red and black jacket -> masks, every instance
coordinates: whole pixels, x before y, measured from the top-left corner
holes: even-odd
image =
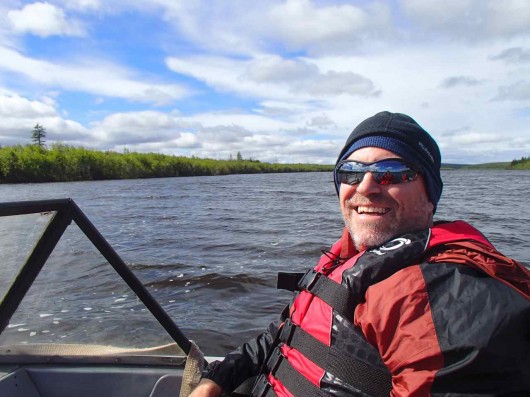
[[[300,284],[302,289],[291,306],[288,315],[273,339],[274,328],[230,354],[221,364],[214,365],[207,376],[227,390],[231,390],[246,377],[264,371],[253,394],[264,396],[368,396],[391,395],[395,396],[458,395],[529,395],[530,389],[530,272],[521,265],[499,254],[482,235],[465,222],[441,223],[428,230],[399,237],[376,249],[356,254],[347,233],[321,259],[317,267],[303,278]]]

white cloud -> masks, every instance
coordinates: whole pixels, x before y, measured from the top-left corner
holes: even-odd
[[[518,36],[528,36],[530,32],[530,2],[523,0],[507,0],[502,2],[495,0],[448,0],[444,1],[432,0],[401,0],[400,3],[405,13],[423,34],[415,36],[420,39],[436,36],[472,42],[484,42],[492,39],[507,38]]]
[[[83,26],[80,22],[72,19],[68,20],[63,10],[56,6],[47,2],[36,2],[25,6],[20,10],[10,10],[7,15],[15,31],[19,33],[30,33],[38,36],[45,37],[56,35],[63,36],[83,36],[85,33]]]
[[[183,127],[190,127],[180,123],[172,116],[161,112],[151,111],[142,111],[139,112],[115,113],[105,118],[100,122],[94,124],[92,130],[93,135],[98,141],[113,145],[126,144],[133,144],[158,142],[178,138],[180,135],[179,129]]]
[[[442,81],[441,86],[444,88],[450,88],[458,86],[473,86],[480,85],[481,81],[471,76],[452,76],[447,78],[446,78]]]
[[[36,119],[40,117],[52,117],[57,114],[53,105],[49,103],[49,99],[42,101],[32,101],[17,95],[2,95],[0,98],[0,117],[3,121],[6,118],[17,118]]]
[[[82,11],[97,10],[102,7],[102,0],[61,0],[61,2],[66,8],[77,11]]]
[[[522,34],[526,35],[530,34],[530,3],[526,0],[504,0],[501,2],[493,0],[488,0],[488,17],[490,18],[489,25],[490,32],[494,34],[498,37],[500,35],[515,35]]]
[[[473,146],[476,150],[480,150],[479,145],[495,143],[499,142],[501,140],[501,136],[498,134],[485,133],[473,132],[466,132],[468,133],[454,135],[450,139],[445,141],[445,144],[451,146],[455,145],[457,147],[464,145],[470,147],[468,146]]]
[[[321,71],[316,65],[305,59],[300,58],[287,60],[275,55],[267,55],[248,60],[240,60],[216,57],[197,57],[181,58],[171,57],[166,60],[168,67],[175,72],[191,76],[204,82],[214,88],[257,98],[273,98],[277,100],[287,100],[312,101],[326,97],[345,94],[363,97],[377,95],[374,84],[367,78],[352,72]]]
[[[390,8],[380,3],[373,3],[369,6],[364,8],[349,4],[343,4],[319,6],[308,0],[288,0],[272,7],[268,15],[268,23],[273,27],[274,37],[288,48],[293,49],[305,49],[314,53],[345,52],[350,53],[355,52],[360,44],[368,40],[372,40],[390,36],[393,32],[392,25],[390,21]]]
[[[530,49],[528,48],[517,47],[513,47],[504,50],[497,55],[493,55],[488,59],[495,60],[502,60],[511,63],[523,63],[530,62]]]
[[[27,57],[12,49],[0,47],[0,71],[4,70],[21,75],[45,86],[58,87],[68,90],[88,93],[98,95],[128,99],[132,101],[152,103],[159,105],[168,104],[191,93],[185,88],[174,84],[165,84],[153,82],[146,82],[135,76],[132,71],[105,61],[96,59],[86,60],[75,63],[54,63]]]
[[[44,126],[47,131],[47,141],[60,141],[77,145],[81,145],[88,136],[88,130],[80,124],[72,120],[68,120],[64,119],[58,115],[51,98],[43,98],[43,100],[30,100],[17,95],[0,95],[0,118],[2,122],[0,126],[0,144],[4,145],[23,144],[31,143],[31,129],[38,123]]]
[[[277,55],[269,55],[254,59],[248,62],[246,68],[247,72],[245,77],[258,83],[277,83],[288,82],[294,80],[303,80],[319,74],[317,66],[300,59],[284,59]]]
[[[151,151],[223,158],[240,151],[244,156],[270,161],[332,162],[347,136],[357,123],[383,109],[411,114],[439,140],[444,158],[476,158],[478,152],[486,159],[501,158],[529,148],[527,126],[530,122],[529,49],[530,20],[528,0],[498,2],[491,0],[401,0],[397,2],[306,0],[273,0],[249,4],[247,0],[217,1],[129,0],[110,2],[98,0],[49,0],[22,6],[18,0],[7,0],[0,5],[0,107],[2,144],[27,141],[34,123],[43,123],[50,132],[49,142],[58,139],[100,149]],[[139,26],[153,27],[142,32],[155,51],[143,55],[143,47],[125,34]],[[67,38],[67,46],[60,45],[53,58],[48,57],[50,36],[60,44],[66,35],[98,33],[90,37]],[[108,16],[115,23],[123,23],[121,36],[106,36],[107,30],[97,31],[99,25],[109,23]],[[163,63],[165,56],[165,64],[174,74],[144,67]],[[41,20],[33,24],[31,18],[37,6],[43,9]],[[84,113],[87,127],[67,117]],[[75,41],[83,51],[61,52]],[[27,40],[21,33],[39,34],[40,40]],[[172,110],[151,110],[158,105],[172,105]],[[31,45],[36,41],[44,44],[45,52]],[[115,52],[107,52],[109,48],[120,48]]]
[[[530,103],[530,82],[522,80],[506,86],[500,86],[498,89],[498,95],[493,99],[501,101],[505,100],[526,101]]]
[[[305,0],[273,0],[265,2],[254,2],[250,8],[247,0],[233,0],[229,2],[217,2],[198,0],[190,2],[163,0],[154,0],[149,2],[129,2],[127,7],[147,9],[151,12],[158,7],[162,10],[166,22],[174,28],[178,35],[187,38],[203,51],[229,55],[254,55],[274,52],[279,49],[299,51],[312,54],[349,54],[358,52],[359,48],[366,43],[371,46],[385,39],[391,39],[397,34],[392,19],[391,7],[383,2],[370,2],[360,5],[354,5],[346,3],[317,5],[315,1]]]

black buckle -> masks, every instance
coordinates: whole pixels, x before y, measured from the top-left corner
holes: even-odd
[[[272,385],[268,382],[266,374],[261,374],[258,378],[255,384],[251,393],[251,397],[264,397],[268,394],[267,393]]]
[[[268,360],[266,365],[270,374],[274,376],[275,373],[284,357],[280,349],[280,347],[276,347],[271,354],[271,355]]]
[[[286,319],[280,331],[279,340],[283,342],[288,345],[289,345],[290,342],[294,333],[294,331],[296,327],[296,325],[292,323],[291,319],[287,318],[289,319]]]
[[[309,291],[311,291],[311,289],[322,275],[322,273],[320,273],[313,269],[309,269],[304,275],[298,284],[300,288],[301,289],[305,289]]]

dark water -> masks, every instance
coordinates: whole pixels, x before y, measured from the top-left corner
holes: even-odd
[[[340,235],[343,227],[330,173],[304,173],[297,174],[243,175],[49,184],[0,185],[0,201],[9,201],[72,197],[188,336],[196,341],[207,354],[220,355],[257,333],[276,317],[290,298],[290,292],[275,290],[277,271],[302,271],[316,264],[321,250],[329,247]],[[150,323],[142,306],[119,282],[114,273],[71,226],[31,293],[33,294],[13,318],[9,329],[10,341],[24,342],[75,341],[119,344],[124,335],[130,344],[164,342],[163,332]],[[530,173],[525,171],[450,171],[443,174],[445,185],[436,219],[465,219],[482,231],[499,250],[523,262],[530,263],[530,220],[528,192],[530,188]],[[25,228],[11,227],[10,220],[3,220],[2,251],[9,262],[0,271],[0,287],[4,289],[14,275],[14,263],[20,263],[46,223],[47,216],[36,215],[21,222]],[[29,313],[37,309],[37,318]]]

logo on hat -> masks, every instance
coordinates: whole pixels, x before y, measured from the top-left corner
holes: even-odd
[[[433,164],[435,162],[434,158],[430,152],[421,141],[418,141],[418,144],[423,151],[427,154]]]

